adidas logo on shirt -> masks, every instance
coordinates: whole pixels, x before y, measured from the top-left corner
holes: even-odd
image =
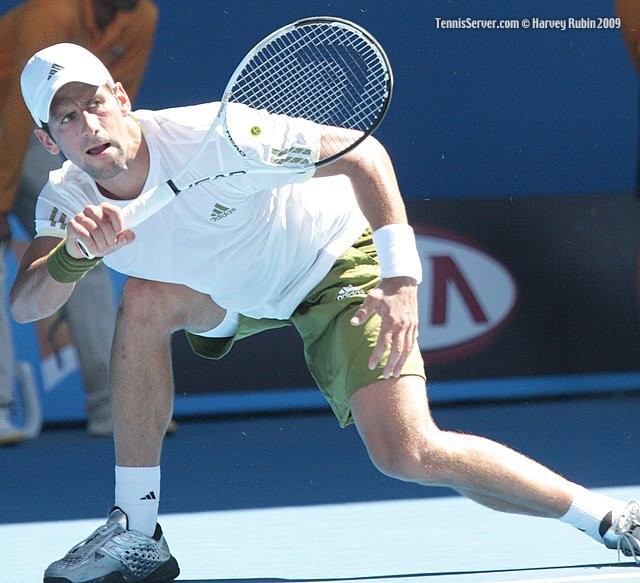
[[[210,221],[215,222],[225,218],[235,212],[237,208],[229,208],[222,205],[218,203],[216,203],[211,213],[210,217]]]
[[[356,287],[350,284],[349,285],[342,287],[339,292],[336,299],[339,301],[355,296],[365,296],[366,292],[360,287]]]

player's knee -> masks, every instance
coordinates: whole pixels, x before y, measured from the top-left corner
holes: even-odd
[[[422,436],[410,442],[394,441],[390,443],[382,444],[375,448],[369,448],[370,458],[377,469],[386,475],[400,480],[425,484],[435,484],[440,482],[442,473],[442,467],[440,450],[437,444],[437,439],[431,439],[426,436]]]
[[[134,278],[129,278],[123,286],[119,309],[121,318],[129,322],[138,322],[158,328],[169,329],[173,327],[178,303],[175,294],[171,292],[171,287],[162,283]]]

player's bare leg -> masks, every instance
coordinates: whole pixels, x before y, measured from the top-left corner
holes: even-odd
[[[224,318],[225,311],[215,305],[209,297],[182,286],[132,279],[128,280],[123,289],[112,350],[111,373],[116,455],[116,505],[109,514],[107,522],[60,560],[49,565],[45,572],[45,581],[102,581],[118,575],[118,581],[126,573],[128,581],[134,572],[137,581],[173,581],[179,574],[179,567],[168,546],[157,520],[160,480],[159,464],[163,438],[172,415],[173,387],[170,341],[172,332],[184,328],[197,332],[209,331]],[[100,556],[103,560],[96,562],[93,555]]]
[[[172,414],[174,391],[170,344],[170,337],[174,331],[185,328],[195,332],[211,330],[221,321],[225,313],[207,296],[182,286],[148,281],[132,278],[124,285],[112,351],[111,373],[114,416],[114,434],[117,466],[148,467],[159,465],[163,438]]]
[[[578,529],[609,548],[618,549],[640,564],[640,502],[617,500],[586,489],[569,481],[534,461],[500,444],[481,437],[439,430],[430,414],[423,380],[416,376],[377,382],[357,391],[351,399],[353,417],[373,462],[384,473],[399,479],[423,484],[449,487],[485,506],[500,511],[556,518]]]
[[[576,486],[538,463],[500,444],[481,437],[440,430],[433,421],[429,409],[423,380],[417,377],[404,377],[378,382],[358,390],[350,400],[355,422],[373,462],[383,473],[399,479],[423,484],[449,487],[482,504],[497,510],[549,517],[560,517],[569,509]]]

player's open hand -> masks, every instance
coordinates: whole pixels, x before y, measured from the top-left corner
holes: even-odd
[[[383,373],[385,378],[398,377],[405,362],[416,341],[418,333],[418,316],[417,285],[414,279],[406,277],[395,277],[382,280],[367,296],[362,305],[349,322],[355,326],[363,324],[372,314],[377,312],[381,318],[381,326],[378,339],[367,365],[372,369],[376,367],[389,347],[390,351]]]
[[[105,256],[130,243],[136,238],[131,230],[124,229],[124,223],[122,211],[119,207],[106,203],[95,206],[90,205],[72,218],[67,227],[67,250],[71,256],[79,259],[85,256],[78,244],[79,240],[90,254],[96,257]]]

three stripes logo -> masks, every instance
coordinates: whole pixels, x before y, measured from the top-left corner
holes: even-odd
[[[276,165],[281,165],[285,164],[306,166],[314,163],[315,161],[313,150],[307,147],[296,145],[290,148],[284,149],[271,148],[269,163]]]
[[[218,221],[227,217],[237,210],[234,208],[229,208],[222,205],[218,203],[216,203],[211,213],[210,217],[210,221],[214,222]]]
[[[69,218],[66,214],[56,207],[53,207],[49,219],[51,227],[59,226],[60,230],[66,230]]]
[[[50,69],[47,77],[47,81],[51,79],[53,76],[64,68],[63,66],[57,64],[53,64]]]
[[[141,500],[156,500],[155,492],[151,491],[149,493],[144,496],[139,499]]]

